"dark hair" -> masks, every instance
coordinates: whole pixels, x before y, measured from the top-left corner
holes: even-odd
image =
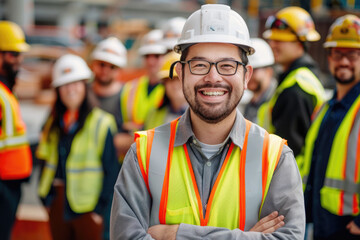
[[[67,108],[63,103],[61,100],[59,92],[59,88],[55,88],[56,94],[56,100],[51,111],[50,116],[53,120],[51,124],[50,131],[59,131],[61,137],[62,136],[66,134],[60,125],[61,120],[66,112]],[[88,115],[97,104],[97,101],[92,94],[89,94],[85,81],[83,81],[84,86],[86,89],[85,96],[83,101],[79,108],[79,114],[78,123],[79,125],[76,131],[79,131],[84,125],[86,119]]]
[[[238,50],[239,48],[239,53],[241,61],[246,65],[248,64],[248,58],[247,54],[243,49],[239,47]],[[186,58],[188,54],[189,48],[188,46],[186,49],[182,51],[180,59],[180,61],[185,61]]]

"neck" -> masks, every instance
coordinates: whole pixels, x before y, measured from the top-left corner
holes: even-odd
[[[213,145],[222,143],[226,139],[230,132],[232,128],[235,121],[236,115],[236,110],[234,110],[228,117],[221,121],[217,123],[209,123],[204,121],[191,111],[190,112],[192,127],[194,133],[197,139],[203,143]]]
[[[350,84],[336,84],[337,92],[337,94],[336,99],[340,101],[341,100],[345,97],[348,92],[360,81],[355,81]]]
[[[97,96],[108,97],[106,96],[111,96],[115,94],[121,90],[122,84],[121,83],[117,81],[113,81],[111,84],[107,85],[102,85],[96,82],[94,82],[92,87],[94,92]]]

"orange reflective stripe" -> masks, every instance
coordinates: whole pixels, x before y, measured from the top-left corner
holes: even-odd
[[[240,181],[240,189],[239,194],[240,192],[239,207],[240,211],[239,218],[239,229],[243,231],[244,231],[245,224],[246,218],[246,199],[245,178],[245,172],[246,154],[248,138],[249,130],[250,132],[251,122],[247,120],[246,121],[246,128],[244,142],[240,158],[240,175],[239,173]]]
[[[144,180],[149,193],[150,193],[149,185],[148,180],[148,174],[145,170],[142,163],[141,152],[140,140],[139,135],[136,134],[135,136],[136,144],[136,149],[138,161],[139,166]],[[148,171],[148,168],[147,169]]]
[[[150,158],[152,146],[154,135],[155,129],[151,129],[147,131],[147,154],[146,165],[147,173],[148,173],[149,167]],[[148,178],[148,174],[147,175],[147,180]]]
[[[29,145],[21,145],[23,146],[18,146],[14,149],[8,149],[4,152],[0,152],[0,179],[7,180],[11,180],[27,178],[31,175],[32,168],[32,164],[31,151]]]
[[[268,174],[268,165],[269,165],[268,161],[268,156],[269,138],[269,133],[267,132],[265,132],[263,147],[262,156],[262,199],[264,199],[264,196],[266,188]]]
[[[175,138],[177,123],[179,121],[172,121],[170,127],[170,141],[169,145],[167,163],[164,180],[159,209],[159,220],[160,224],[166,224],[166,212],[168,196],[169,179],[170,169],[172,158],[173,151]]]
[[[187,148],[186,144],[183,145],[187,162],[187,164],[189,168],[189,170],[194,188],[196,197],[197,199],[198,207],[200,215],[200,225],[202,226],[206,226],[206,222],[207,223],[203,217],[204,216],[203,213],[202,205],[200,195],[197,187],[196,180],[194,174],[194,173],[190,159]]]

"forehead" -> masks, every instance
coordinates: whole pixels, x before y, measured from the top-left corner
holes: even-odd
[[[238,60],[240,60],[240,48],[232,44],[220,43],[199,43],[189,47],[187,59],[190,59],[198,57],[203,58],[210,60],[224,59],[228,58]]]

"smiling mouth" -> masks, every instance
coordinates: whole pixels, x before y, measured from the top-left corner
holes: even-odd
[[[223,91],[201,91],[202,94],[206,96],[221,96],[225,94],[225,92]]]

